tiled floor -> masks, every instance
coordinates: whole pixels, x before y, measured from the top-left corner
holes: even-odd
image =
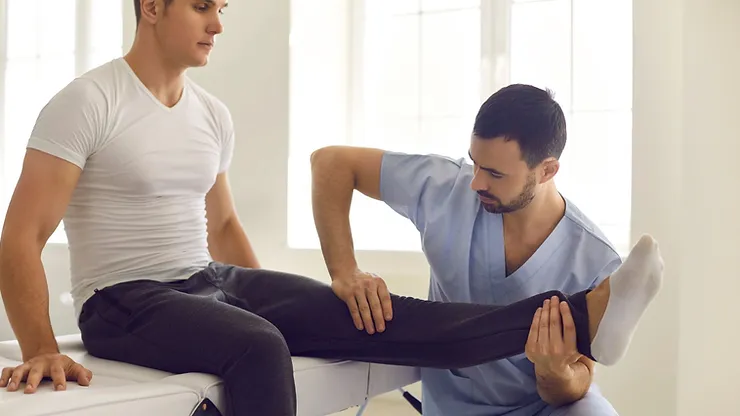
[[[402,397],[400,392],[392,392],[376,397],[370,401],[362,416],[420,416],[412,406]],[[420,387],[418,383],[409,387],[406,389],[418,399],[422,398],[421,397]],[[330,416],[355,416],[359,408],[351,408],[339,413],[334,414]]]

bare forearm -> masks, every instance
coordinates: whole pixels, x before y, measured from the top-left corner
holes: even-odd
[[[579,362],[571,366],[572,371],[567,374],[549,375],[544,375],[536,371],[538,393],[543,400],[549,404],[556,407],[572,403],[583,398],[588,391],[592,381],[592,374],[589,368],[584,364]]]
[[[225,264],[229,264],[249,268],[261,268],[253,248],[241,224],[235,220],[227,222],[219,231],[215,232],[209,233],[209,250],[214,260]]]
[[[42,246],[34,242],[25,242],[21,239],[10,238],[5,242],[0,243],[0,291],[8,318],[12,328],[20,344],[24,361],[40,354],[59,352],[50,321],[48,286],[41,259]]]
[[[352,198],[355,187],[355,180],[351,169],[333,160],[331,156],[324,155],[312,158],[312,206],[315,224],[325,262],[332,279],[337,275],[351,272],[357,269],[349,216]]]

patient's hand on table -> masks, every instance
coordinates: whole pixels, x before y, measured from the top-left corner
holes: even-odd
[[[92,378],[92,372],[65,355],[56,353],[57,354],[45,354],[34,357],[23,364],[14,368],[4,368],[0,376],[0,387],[6,387],[9,392],[17,391],[21,382],[26,381],[26,386],[25,393],[30,394],[35,392],[43,378],[51,379],[54,386],[54,390],[66,390],[66,381],[77,381],[80,386],[88,386]]]
[[[385,331],[385,322],[392,320],[392,304],[390,294],[384,280],[380,277],[374,274],[364,272],[359,270],[332,278],[332,288],[335,294],[346,303],[355,325],[358,330],[365,330],[369,334]]]

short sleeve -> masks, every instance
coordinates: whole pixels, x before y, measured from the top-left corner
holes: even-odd
[[[233,157],[235,142],[235,130],[233,120],[229,109],[224,103],[218,100],[214,99],[214,105],[213,107],[217,113],[216,115],[219,126],[219,130],[220,154],[219,173],[223,173],[229,170]]]
[[[79,78],[70,83],[54,96],[50,100],[40,111],[29,139],[27,147],[53,155],[76,165],[82,169],[85,165],[87,160],[96,150],[105,127],[105,121],[107,110],[107,101],[104,94],[93,81],[87,79]]]
[[[590,287],[590,289],[593,289],[604,281],[608,277],[616,271],[621,265],[623,263],[621,257],[615,253],[611,258],[607,259],[605,266],[601,270],[597,275],[595,280]]]
[[[380,199],[398,213],[409,219],[420,231],[426,222],[437,210],[444,209],[444,203],[448,198],[459,177],[462,165],[460,161],[437,155],[406,154],[395,152],[385,152],[382,159],[380,175]]]
[[[221,152],[221,160],[219,170],[219,174],[228,171],[230,165],[233,158],[234,144],[234,134],[233,132],[228,136],[227,136],[226,140],[222,147]]]

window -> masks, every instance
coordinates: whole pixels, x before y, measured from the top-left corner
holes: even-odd
[[[122,54],[122,2],[110,0],[0,0],[0,82],[0,154],[2,162],[0,173],[0,211],[3,221],[7,206],[19,177],[28,138],[40,111],[50,98],[77,76],[111,59]],[[66,239],[61,225],[49,241],[63,244]]]
[[[519,81],[552,90],[566,113],[570,135],[556,182],[562,192],[598,224],[617,247],[625,253],[629,241],[631,170],[632,35],[631,2],[608,0],[374,0],[346,2],[332,1],[321,7],[294,0],[292,12],[291,53],[291,125],[289,175],[288,244],[294,248],[319,248],[310,206],[309,152],[328,144],[367,146],[411,152],[444,154],[455,158],[466,157],[474,117],[482,101],[502,86]],[[420,250],[419,236],[411,224],[384,205],[356,193],[352,204],[351,219],[356,250]]]

